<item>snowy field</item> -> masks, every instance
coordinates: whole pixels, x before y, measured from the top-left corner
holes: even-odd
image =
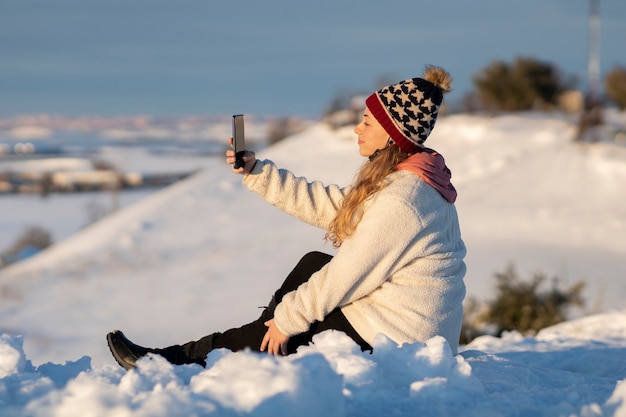
[[[427,144],[445,155],[460,197],[457,201],[463,235],[468,247],[468,294],[483,300],[491,297],[495,274],[512,262],[524,278],[536,270],[559,277],[564,285],[585,280],[587,307],[570,320],[527,338],[511,332],[501,338],[481,337],[453,355],[440,337],[399,348],[380,338],[372,354],[365,354],[338,332],[319,335],[314,344],[285,359],[249,352],[211,352],[207,370],[195,365],[174,367],[157,357],[143,361],[137,371],[125,372],[111,358],[105,343],[106,332],[119,327],[135,342],[158,347],[183,342],[255,319],[273,292],[301,255],[310,250],[333,251],[322,239],[325,232],[293,221],[246,190],[219,158],[209,161],[197,175],[146,197],[67,238],[32,259],[0,271],[0,416],[201,416],[205,415],[310,416],[450,415],[481,416],[626,416],[626,199],[622,198],[626,177],[626,148],[610,144],[581,145],[572,143],[574,124],[562,117],[537,115],[478,117],[459,115],[442,118]],[[336,133],[319,124],[258,154],[300,175],[343,184],[349,182],[361,163],[354,136],[349,130]]]

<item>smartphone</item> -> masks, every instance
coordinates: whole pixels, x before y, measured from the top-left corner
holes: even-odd
[[[244,115],[241,114],[237,115],[233,115],[232,124],[232,129],[233,145],[236,159],[233,165],[235,169],[243,167],[244,165],[243,157],[245,149],[244,122]]]

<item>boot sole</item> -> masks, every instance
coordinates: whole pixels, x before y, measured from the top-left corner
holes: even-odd
[[[115,337],[116,339],[116,332],[111,332],[107,334],[107,344],[110,351],[113,357],[118,364],[126,370],[128,371],[136,368],[136,366],[127,362],[118,352],[116,348],[114,347],[116,342]]]

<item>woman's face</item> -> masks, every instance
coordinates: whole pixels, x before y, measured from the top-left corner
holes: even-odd
[[[366,108],[361,122],[355,127],[354,131],[358,136],[359,152],[361,156],[367,157],[373,154],[377,150],[385,148],[389,139],[389,136],[384,129],[372,115],[370,111]]]

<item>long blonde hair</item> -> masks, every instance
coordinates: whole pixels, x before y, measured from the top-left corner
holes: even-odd
[[[328,228],[325,239],[332,242],[334,247],[339,248],[344,240],[354,232],[363,215],[363,203],[385,186],[384,179],[395,170],[398,164],[408,158],[409,154],[394,144],[391,144],[378,152],[380,153],[370,161],[366,161],[359,171],[351,188],[342,200],[335,216]]]

